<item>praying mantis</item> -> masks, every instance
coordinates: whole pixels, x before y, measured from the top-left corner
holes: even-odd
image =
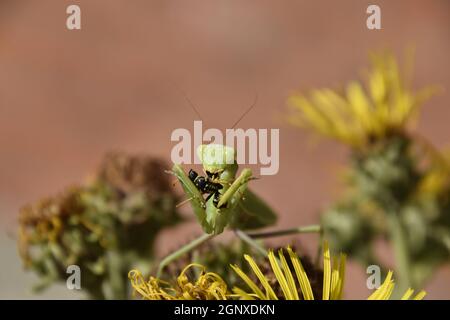
[[[237,236],[257,249],[261,254],[266,254],[265,250],[247,234],[242,231],[267,227],[275,224],[278,215],[261,199],[248,188],[248,182],[254,179],[251,169],[246,168],[236,177],[238,170],[235,151],[232,147],[216,144],[200,145],[197,150],[197,154],[202,164],[206,177],[200,176],[192,169],[187,175],[181,165],[175,164],[169,173],[173,174],[181,184],[182,187],[205,234],[177,250],[163,259],[160,263],[156,277],[160,276],[164,267],[182,255],[194,249],[204,242],[223,232],[227,227],[235,231]],[[266,234],[270,236],[301,232],[317,232],[317,226],[313,226],[312,230],[297,228]],[[255,235],[255,238],[264,237],[263,233]],[[204,193],[210,193],[205,200]]]
[[[193,210],[205,233],[216,235],[222,233],[227,226],[237,229],[253,229],[265,227],[276,223],[276,215],[268,205],[261,199],[248,189],[248,184],[250,180],[255,179],[252,175],[252,171],[247,168],[243,169],[240,175],[236,178],[238,168],[235,151],[232,147],[214,144],[200,145],[196,152],[203,165],[203,169],[207,176],[207,181],[214,185],[219,185],[221,188],[214,193],[214,197],[210,196],[205,200],[200,189],[195,184],[195,179],[186,175],[183,169],[180,165],[174,165],[172,171],[181,183],[186,195],[189,197]]]

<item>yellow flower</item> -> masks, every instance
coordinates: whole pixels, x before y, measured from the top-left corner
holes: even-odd
[[[268,255],[271,267],[275,275],[277,283],[281,288],[283,294],[281,297],[276,295],[274,290],[269,281],[255,262],[252,257],[245,255],[245,258],[256,276],[260,282],[259,286],[237,266],[231,266],[235,271],[248,286],[250,290],[249,292],[237,287],[233,288],[234,296],[242,299],[279,300],[277,299],[296,300],[312,300],[319,297],[314,297],[310,282],[300,260],[296,254],[292,249],[288,247],[287,251],[289,258],[289,262],[282,249],[279,251],[278,260],[272,250]],[[327,242],[324,243],[323,278],[323,293],[321,298],[324,300],[335,300],[342,299],[345,273],[345,266],[346,256],[341,254],[339,259],[332,259]],[[390,270],[383,284],[369,296],[368,300],[386,300],[390,298],[394,287],[393,275]],[[410,299],[414,292],[412,289],[408,289],[401,299]],[[426,293],[422,290],[412,299],[422,300]]]
[[[178,277],[175,286],[169,283],[153,277],[146,281],[140,272],[136,270],[131,270],[128,276],[134,289],[143,299],[152,300],[226,300],[228,293],[227,285],[219,275],[211,272],[205,272],[205,267],[198,264],[191,264],[184,268],[184,269]],[[200,268],[201,272],[197,280],[192,283],[187,275],[187,271],[194,267]]]
[[[204,266],[197,264],[190,264],[183,269],[174,284],[152,277],[147,282],[138,270],[131,270],[128,276],[136,293],[144,299],[151,300],[225,300],[230,299],[257,300],[276,300],[280,299],[291,300],[313,300],[319,298],[314,296],[310,281],[296,253],[289,246],[286,250],[289,255],[285,256],[283,249],[279,250],[278,259],[271,250],[268,255],[271,268],[282,293],[277,294],[272,281],[260,269],[253,258],[248,255],[244,255],[260,284],[256,283],[236,265],[230,266],[250,289],[249,292],[237,287],[233,287],[232,294],[228,289],[226,282],[216,273],[206,272]],[[344,284],[346,255],[341,254],[339,259],[332,259],[328,245],[325,241],[324,246],[323,275],[323,291],[321,299],[326,300],[342,300]],[[390,298],[394,288],[393,274],[390,270],[383,284],[369,296],[368,300],[386,300]],[[200,274],[194,282],[187,277],[187,271],[193,267],[200,268]],[[414,290],[408,289],[401,299],[408,300],[413,296]],[[426,293],[421,291],[412,298],[418,300],[423,299]]]
[[[403,78],[394,57],[390,54],[373,54],[372,59],[372,67],[368,74],[368,80],[365,88],[360,82],[353,81],[348,84],[343,92],[338,92],[327,88],[323,89],[312,90],[308,96],[301,94],[295,94],[289,98],[289,103],[293,108],[294,113],[289,117],[289,121],[296,126],[311,128],[320,135],[335,139],[353,147],[359,148],[374,140],[383,138],[394,132],[403,130],[408,120],[416,113],[419,106],[433,94],[434,88],[427,87],[416,92],[410,90],[408,80]]]

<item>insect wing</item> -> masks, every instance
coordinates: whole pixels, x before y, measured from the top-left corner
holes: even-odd
[[[277,216],[273,210],[259,197],[254,193],[247,188],[242,199],[239,203],[238,206],[239,211],[238,214],[234,215],[234,220],[232,224],[233,227],[245,230],[246,229],[254,229],[263,228],[275,224]]]

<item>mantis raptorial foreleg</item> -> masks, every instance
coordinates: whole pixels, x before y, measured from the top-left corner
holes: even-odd
[[[242,230],[236,229],[235,232],[236,236],[249,245],[255,249],[256,249],[257,252],[263,256],[267,256],[267,250],[256,241],[250,237],[244,232]]]
[[[216,235],[210,234],[203,234],[203,235],[189,243],[167,256],[160,262],[157,273],[157,277],[160,278],[162,272],[165,267],[175,260],[179,258],[183,255],[187,253],[196,248],[206,241],[211,239]]]
[[[244,169],[238,178],[235,180],[233,182],[221,197],[217,207],[220,208],[225,204],[229,202],[233,205],[235,205],[241,200],[248,183],[252,176],[252,171],[249,169]]]

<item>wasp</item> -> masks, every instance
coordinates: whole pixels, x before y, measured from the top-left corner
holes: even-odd
[[[214,196],[213,200],[213,204],[217,207],[219,200],[220,194],[219,190],[223,189],[223,185],[221,183],[213,182],[214,175],[207,171],[207,177],[201,176],[195,171],[191,168],[188,174],[189,178],[199,190],[203,193],[209,194],[205,200],[206,203],[212,197]]]

